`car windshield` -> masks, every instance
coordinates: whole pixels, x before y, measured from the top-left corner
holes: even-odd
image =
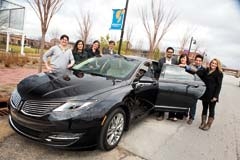
[[[73,69],[74,70],[80,71],[91,74],[107,77],[111,77],[111,78],[124,80],[125,79],[129,79],[139,65],[140,65],[141,61],[135,59],[129,58],[119,55],[104,55],[100,57],[94,57],[87,60],[81,63],[74,66]]]

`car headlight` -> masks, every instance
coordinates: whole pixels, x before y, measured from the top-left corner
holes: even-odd
[[[70,119],[77,116],[82,114],[83,113],[84,113],[92,106],[98,101],[96,100],[90,100],[88,101],[69,101],[60,106],[52,111],[50,118],[57,120],[65,120]]]

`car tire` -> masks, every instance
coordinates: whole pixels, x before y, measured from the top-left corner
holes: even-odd
[[[116,147],[118,144],[122,136],[126,122],[126,115],[122,108],[117,108],[110,113],[107,118],[106,121],[101,130],[99,141],[99,148],[102,150],[108,151]]]

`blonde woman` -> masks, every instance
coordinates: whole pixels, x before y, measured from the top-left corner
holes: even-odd
[[[199,128],[203,130],[209,130],[213,122],[215,114],[215,110],[216,102],[220,101],[219,100],[219,96],[222,84],[223,75],[221,63],[218,59],[215,58],[211,60],[208,68],[205,69],[207,70],[201,70],[197,71],[197,73],[202,79],[205,82],[206,86],[206,90],[202,97],[200,98],[202,101],[203,108],[202,113],[202,122]],[[207,114],[208,116],[208,121],[207,118]],[[207,120],[207,124],[206,122]]]

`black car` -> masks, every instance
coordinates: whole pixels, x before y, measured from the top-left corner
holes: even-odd
[[[185,69],[174,65],[164,65],[161,72],[159,79],[154,78],[154,72],[158,64],[154,61],[143,58],[131,56],[127,57],[119,55],[105,55],[101,57],[94,57],[74,66],[71,70],[60,73],[41,73],[30,76],[20,81],[10,98],[9,107],[10,111],[9,118],[9,123],[16,132],[24,136],[47,145],[64,148],[80,148],[96,146],[104,150],[110,150],[117,146],[125,129],[126,131],[133,122],[149,114],[149,112],[154,110],[177,111],[185,111],[205,92],[205,85],[198,76],[186,72]]]

